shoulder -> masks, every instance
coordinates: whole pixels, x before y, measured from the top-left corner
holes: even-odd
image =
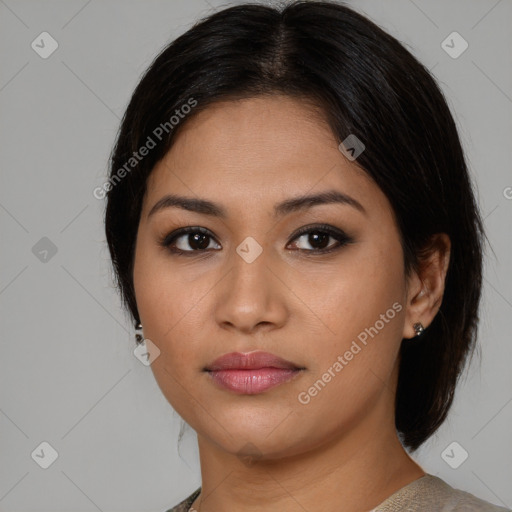
[[[453,490],[453,512],[511,512],[511,509],[496,505],[479,498],[468,492],[452,488]]]
[[[172,508],[167,510],[166,512],[188,512],[189,509],[195,499],[196,499],[200,492],[201,488],[196,489],[193,493],[178,504]]]
[[[468,492],[453,488],[443,480],[433,475],[428,474],[396,492],[373,511],[378,512],[422,512],[426,510],[434,512],[512,512],[511,509],[495,505],[479,498]]]

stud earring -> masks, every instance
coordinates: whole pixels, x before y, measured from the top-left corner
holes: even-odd
[[[414,331],[415,329],[416,336],[419,336],[426,330],[420,322],[413,324]]]
[[[136,334],[135,335],[136,344],[141,344],[144,340],[144,338],[142,334],[142,325],[140,322],[136,322],[135,325],[135,330],[139,332],[134,333]]]

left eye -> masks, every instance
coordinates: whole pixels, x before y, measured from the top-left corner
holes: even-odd
[[[348,244],[352,241],[346,234],[341,231],[335,230],[329,227],[322,228],[314,228],[303,231],[293,239],[298,241],[293,243],[295,245],[299,244],[298,250],[309,252],[314,252],[323,253],[332,251],[337,249],[344,245]],[[329,239],[334,239],[335,243],[329,243]],[[307,248],[308,244],[312,249]],[[304,245],[301,248],[300,244]]]

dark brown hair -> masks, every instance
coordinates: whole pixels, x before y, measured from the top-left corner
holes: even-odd
[[[138,224],[147,179],[155,165],[171,147],[175,136],[190,117],[217,101],[271,94],[281,94],[310,99],[321,111],[340,143],[350,134],[356,135],[367,146],[356,162],[382,190],[392,205],[401,237],[406,276],[417,266],[434,233],[447,233],[451,240],[451,255],[441,309],[421,337],[402,341],[398,387],[396,397],[396,427],[404,446],[414,450],[433,434],[445,419],[453,400],[456,383],[475,344],[482,279],[483,229],[455,123],[441,91],[429,71],[398,41],[365,17],[339,3],[316,1],[296,1],[280,9],[256,4],[246,4],[221,10],[198,23],[166,47],[155,59],[138,84],[125,113],[111,157],[105,220],[106,235],[117,282],[124,304],[135,321],[139,320],[133,285],[133,262]],[[128,173],[126,165],[137,151],[149,141],[158,142]],[[191,98],[197,105],[174,126],[170,119],[184,112],[183,105],[190,104]]]

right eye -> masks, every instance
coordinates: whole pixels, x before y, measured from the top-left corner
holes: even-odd
[[[205,228],[189,226],[190,227],[183,228],[164,236],[160,243],[164,247],[174,254],[181,255],[193,255],[193,253],[201,253],[210,249],[218,250],[218,248],[214,248],[210,247],[210,242],[214,240],[210,232]]]

